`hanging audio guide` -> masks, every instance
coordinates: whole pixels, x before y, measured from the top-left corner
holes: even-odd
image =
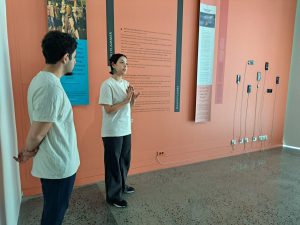
[[[265,70],[268,71],[269,69],[269,62],[265,62]]]
[[[252,87],[253,86],[249,85],[247,87],[247,92],[248,94],[251,93]]]
[[[260,81],[261,79],[261,72],[257,72],[257,81]]]
[[[239,84],[241,80],[241,75],[239,73],[236,77],[236,83]]]

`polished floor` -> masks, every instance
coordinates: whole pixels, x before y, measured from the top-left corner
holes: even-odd
[[[277,149],[214,160],[176,168],[163,170],[129,177],[129,184],[136,188],[136,193],[125,196],[129,204],[128,208],[122,209],[109,206],[105,203],[103,182],[74,189],[68,212],[65,217],[63,225],[167,225],[257,225],[300,225],[300,152],[279,148]],[[41,197],[23,200],[19,220],[19,225],[35,225],[39,224],[42,207],[42,201]]]

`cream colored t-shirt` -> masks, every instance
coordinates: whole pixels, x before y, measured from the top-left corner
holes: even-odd
[[[73,118],[72,106],[62,86],[58,77],[49,72],[41,71],[32,79],[28,91],[28,109],[30,121],[47,122],[51,122],[52,126],[44,139],[39,146],[39,150],[35,157],[33,158],[32,175],[36,177],[50,179],[61,179],[71,176],[77,172],[80,162],[77,144],[76,133]]]
[[[128,103],[118,111],[110,113],[106,113],[104,107],[102,107],[102,122],[101,137],[118,137],[127,135],[131,134],[131,110],[130,103]],[[99,104],[113,105],[121,102],[127,97],[126,91],[129,85],[128,81],[123,79],[118,81],[111,77],[109,79],[105,80],[101,86],[99,100]]]

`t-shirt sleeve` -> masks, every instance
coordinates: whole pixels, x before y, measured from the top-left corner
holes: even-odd
[[[107,83],[103,83],[101,86],[100,90],[99,103],[100,104],[113,105],[113,100],[112,91],[110,87]]]
[[[55,122],[58,120],[61,113],[62,107],[61,108],[62,104],[63,94],[61,89],[60,91],[60,88],[53,86],[49,86],[49,87],[38,90],[33,97],[32,101],[33,109],[33,114],[32,119],[33,121],[46,122]]]

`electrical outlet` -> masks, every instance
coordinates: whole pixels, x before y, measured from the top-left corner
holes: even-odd
[[[234,139],[231,140],[231,145],[236,145],[237,143],[238,142]]]
[[[252,138],[252,142],[256,142],[257,141],[257,137],[255,136],[253,137]]]
[[[244,143],[248,143],[249,141],[249,140],[246,136],[244,139]]]
[[[268,140],[268,136],[266,135],[260,135],[259,138],[260,141],[264,141]]]
[[[264,137],[265,136],[262,135],[258,136],[259,141],[264,141]]]
[[[264,135],[265,141],[268,140],[268,136],[266,135]]]
[[[247,64],[248,62],[248,65],[254,65],[254,60],[248,60]]]
[[[162,152],[157,152],[156,155],[159,156],[163,156],[164,154],[163,150]]]

